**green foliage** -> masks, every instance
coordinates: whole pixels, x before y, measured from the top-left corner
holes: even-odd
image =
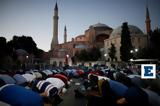
[[[75,57],[77,61],[97,61],[100,57],[101,59],[101,53],[99,49],[94,47],[94,48],[88,50],[84,49],[78,52],[78,50],[75,54]]]
[[[34,55],[35,58],[40,58],[44,55],[43,54],[44,51],[40,49],[38,49],[36,44],[32,38],[33,37],[27,36],[13,36],[13,39],[7,42],[6,43],[6,38],[2,37],[0,37],[0,51],[1,49],[0,54],[0,68],[2,65],[2,68],[5,64],[5,68],[7,63],[8,65],[9,61],[14,62],[11,64],[16,64],[16,62],[18,66],[18,64],[17,55],[15,51],[15,50],[20,49],[22,49],[28,52],[29,54],[30,56],[30,54]],[[8,63],[5,62],[8,61]]]
[[[130,50],[132,50],[133,46],[132,48],[130,33],[127,22],[125,22],[125,24],[124,22],[122,26],[121,39],[121,47],[120,48],[121,60],[126,62],[130,59],[132,58],[132,53],[131,55]]]
[[[11,48],[18,49],[23,49],[27,51],[27,52],[31,54],[32,52],[34,54],[35,53],[37,49],[37,45],[36,44],[33,40],[32,37],[28,36],[23,36],[17,37],[19,36],[14,36],[12,40],[8,42]]]
[[[114,59],[116,59],[116,49],[114,45],[114,44],[111,43],[111,47],[109,49],[109,56],[113,62]]]

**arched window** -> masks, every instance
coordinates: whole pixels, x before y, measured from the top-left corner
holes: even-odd
[[[56,67],[57,66],[57,62],[55,61],[53,61],[53,67]]]
[[[59,67],[62,67],[62,61],[59,62]]]

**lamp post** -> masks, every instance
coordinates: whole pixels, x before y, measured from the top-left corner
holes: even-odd
[[[105,64],[106,66],[106,59],[108,54],[106,52],[104,55]]]
[[[65,58],[65,64],[68,65],[68,61],[69,55],[67,54]]]
[[[138,50],[136,47],[134,50],[130,50],[130,53],[133,54],[133,58],[137,59],[135,58],[137,58],[137,54]]]

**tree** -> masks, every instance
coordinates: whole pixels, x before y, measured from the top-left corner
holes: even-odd
[[[78,52],[78,50],[75,54],[75,57],[77,61],[97,61],[100,57],[101,59],[101,53],[99,49],[95,47],[93,48],[92,48],[88,50],[84,49]]]
[[[7,51],[6,47],[7,48],[6,38],[2,37],[0,37],[0,50],[1,50],[0,54],[0,58],[4,58],[2,57],[6,56]]]
[[[101,53],[99,48],[94,47],[90,49],[92,50],[89,51],[89,60],[92,61],[97,61],[100,57],[101,59]]]
[[[81,58],[78,58],[82,61],[88,61],[89,59],[89,54],[87,50],[85,49],[84,49],[80,51],[80,56],[79,57]]]
[[[76,61],[79,61],[79,53],[80,55],[79,51],[76,51],[74,56]]]
[[[122,61],[128,62],[127,61],[132,58],[132,54],[130,53],[130,49],[131,51],[133,47],[132,46],[130,34],[130,32],[128,27],[128,23],[126,22],[124,22],[122,26],[121,37],[121,42],[120,53],[121,57],[120,55]]]
[[[158,58],[160,61],[160,30],[156,29],[158,30],[154,30],[151,34],[150,39],[150,49],[152,50],[152,54],[151,52],[152,55],[152,58]]]
[[[6,50],[6,46],[7,48],[6,43],[6,38],[2,37],[0,37],[0,51],[1,49],[0,54],[0,68],[4,62],[4,58],[8,55],[5,54],[7,53]]]
[[[114,44],[111,43],[111,47],[109,49],[109,56],[113,62],[114,59],[116,59],[116,55],[115,57],[116,53],[116,49],[114,45]]]
[[[139,58],[150,59],[159,59],[160,61],[160,45],[159,47],[160,43],[160,29],[158,29],[154,30],[152,33],[152,30],[149,34],[150,38],[149,41],[150,39],[149,43],[150,42],[148,46],[148,48],[144,48],[142,49],[138,52],[138,56]]]

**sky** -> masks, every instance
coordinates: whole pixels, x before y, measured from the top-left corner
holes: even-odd
[[[145,16],[146,4],[148,4],[150,14],[152,30],[156,26],[160,27],[160,0],[5,0],[0,0],[0,36],[6,37],[7,41],[11,40],[14,35],[20,36],[24,35],[27,36],[31,36],[37,45],[37,47],[45,51],[50,50],[51,41],[53,36],[53,22],[54,8],[57,1],[59,13],[59,18],[58,35],[59,43],[63,43],[64,39],[64,27],[66,24],[67,30],[67,41],[71,41],[71,38],[75,38],[76,36],[84,34],[84,31],[88,29],[90,25],[98,23],[103,23],[113,28],[113,29],[117,27],[122,25],[123,22],[128,22],[128,24],[136,25],[145,33]]]

